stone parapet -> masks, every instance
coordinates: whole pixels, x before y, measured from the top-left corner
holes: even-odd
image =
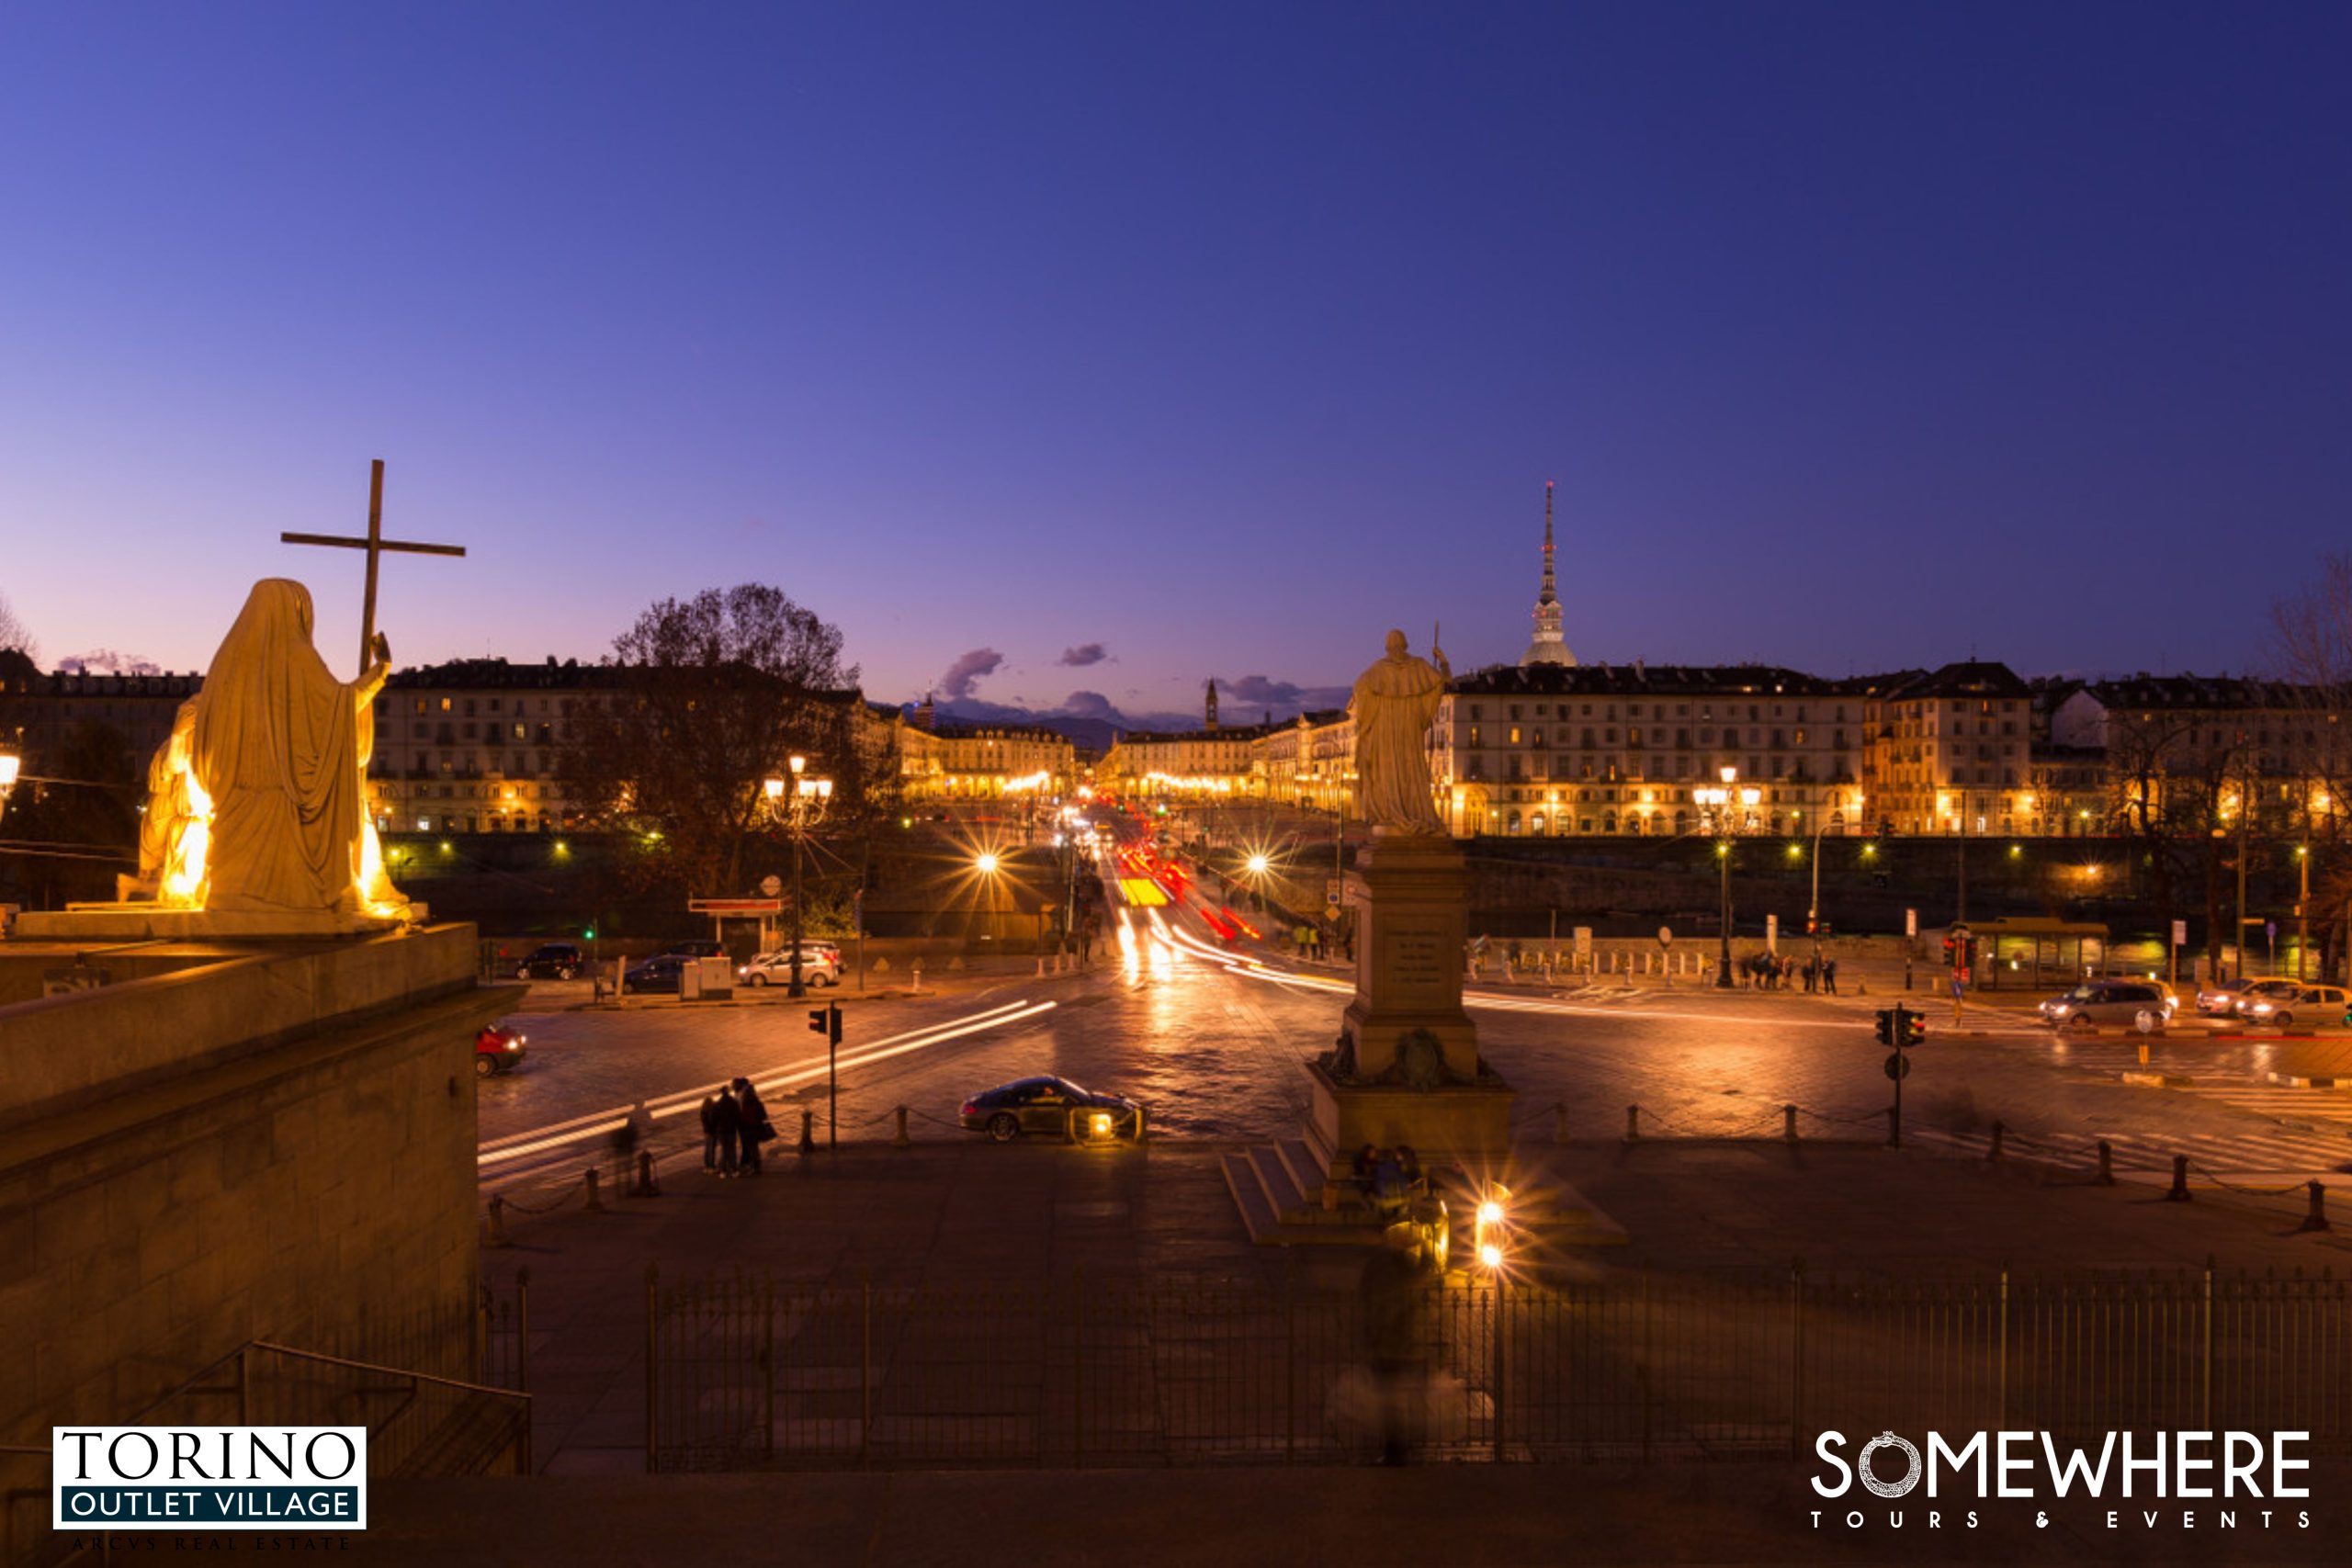
[[[419,999],[474,989],[477,961],[474,928],[450,924],[355,941],[218,944],[190,967],[0,1007],[0,1129],[269,1046],[335,1020],[358,1019],[379,1010],[413,1006]],[[107,974],[111,964],[141,968],[140,948],[13,940],[0,946],[0,965]]]

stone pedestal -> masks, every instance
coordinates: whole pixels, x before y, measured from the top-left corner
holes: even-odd
[[[1380,1077],[1396,1062],[1398,1040],[1418,1029],[1437,1040],[1449,1075],[1466,1080],[1476,1074],[1476,1030],[1461,1006],[1466,940],[1467,873],[1463,853],[1451,838],[1376,836],[1351,875],[1351,902],[1357,908],[1356,993],[1344,1013],[1345,1026],[1354,1038],[1357,1077]]]
[[[1468,876],[1461,850],[1450,838],[1378,836],[1359,859],[1350,889],[1358,921],[1356,993],[1344,1012],[1344,1025],[1354,1043],[1351,1072],[1345,1062],[1310,1068],[1312,1103],[1306,1133],[1309,1148],[1341,1178],[1361,1145],[1411,1145],[1423,1160],[1457,1160],[1473,1165],[1500,1164],[1508,1156],[1514,1090],[1480,1064],[1475,1027],[1462,1007]]]

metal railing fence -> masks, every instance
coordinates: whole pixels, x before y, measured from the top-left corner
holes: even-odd
[[[1388,1409],[1425,1458],[1486,1461],[1803,1457],[1819,1431],[2031,1429],[2080,1439],[2112,1430],[2306,1430],[2314,1451],[2352,1451],[2352,1281],[2333,1276],[2189,1272],[1894,1282],[1809,1275],[1801,1265],[1774,1279],[1630,1275],[1606,1284],[1476,1283],[1423,1287],[1410,1305],[1412,1352],[1402,1373],[1375,1369],[1357,1294],[1245,1283],[1170,1286],[1086,1280],[963,1289],[794,1286],[749,1271],[682,1283],[646,1277],[646,1460],[650,1470],[885,1466],[1106,1466],[1346,1461],[1376,1445]]]

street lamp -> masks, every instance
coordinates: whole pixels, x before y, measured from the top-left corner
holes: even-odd
[[[1703,787],[1693,790],[1693,800],[1703,811],[1713,813],[1721,875],[1720,962],[1716,984],[1721,989],[1733,987],[1731,942],[1734,918],[1730,870],[1731,841],[1739,827],[1731,808],[1736,803],[1750,815],[1761,797],[1761,791],[1753,786],[1736,788],[1737,768],[1726,765],[1719,771],[1723,787]]]
[[[771,776],[763,781],[763,792],[770,814],[790,835],[794,846],[792,938],[788,995],[797,998],[807,995],[803,976],[803,869],[806,841],[810,828],[825,814],[832,790],[832,780],[805,774],[807,758],[795,754],[788,759],[789,778]]]
[[[1820,870],[1820,842],[1823,830],[1834,820],[1842,824],[1842,816],[1833,812],[1818,817],[1813,836],[1812,887],[1807,918],[1808,934],[1812,937],[1813,956],[1817,974],[1821,956],[1818,925]]]
[[[4,816],[7,801],[17,781],[21,765],[21,756],[11,743],[0,742],[0,816]]]

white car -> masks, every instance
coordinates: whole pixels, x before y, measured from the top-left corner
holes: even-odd
[[[840,983],[842,965],[838,948],[827,943],[803,942],[800,949],[801,976],[804,985],[834,986]],[[758,955],[738,968],[738,982],[759,987],[790,985],[792,966],[790,948]]]

